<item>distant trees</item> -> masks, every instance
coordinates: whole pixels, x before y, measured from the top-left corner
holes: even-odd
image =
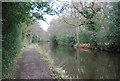
[[[73,34],[75,42],[80,43],[90,43],[93,49],[94,48],[98,48],[102,49],[103,48],[107,48],[108,51],[111,48],[115,48],[113,49],[119,51],[120,47],[119,45],[120,45],[119,41],[120,41],[119,37],[120,35],[118,32],[120,32],[119,20],[120,2],[110,2],[112,3],[106,2],[82,2],[78,1],[76,2],[72,1],[74,2],[63,3],[67,6],[66,7],[64,11],[60,16],[61,17],[51,22],[53,24],[50,27],[51,31],[54,26],[54,30],[53,31],[55,35],[56,35],[59,40],[58,41],[63,38],[64,38],[65,34],[66,35],[71,35]],[[61,35],[65,32],[68,32],[63,35]],[[72,30],[72,33],[69,32],[71,32],[70,29]],[[107,43],[107,45],[104,44]],[[60,33],[59,35],[57,34]]]
[[[84,17],[84,21],[83,19],[81,23],[79,26],[83,26],[84,25],[86,30],[91,32],[91,40],[90,40],[92,45],[96,47],[97,45],[96,37],[96,33],[100,27],[98,26],[95,20],[97,17],[98,12],[102,11],[101,10],[100,6],[95,6],[95,2],[88,3],[76,2],[78,3],[74,2],[76,3],[72,3],[73,7],[77,12],[78,13],[83,17]],[[79,7],[76,6],[80,5],[81,6],[81,10]]]
[[[99,15],[97,15],[101,13],[99,13],[101,10],[100,2],[98,7],[98,3],[93,3],[95,2],[90,3],[78,2],[73,2],[71,3],[66,3],[64,4],[68,6],[66,8],[65,10],[61,16],[60,15],[60,19],[56,19],[61,21],[59,22],[55,22],[58,24],[60,25],[59,26],[64,27],[64,30],[62,27],[61,30],[63,29],[63,32],[64,32],[66,27],[68,27],[68,29],[70,29],[74,32],[71,33],[74,34],[75,40],[75,41],[79,43],[80,42],[80,38],[81,38],[79,34],[81,34],[78,32],[82,31],[86,31],[87,35],[88,33],[90,37],[91,37],[89,43],[91,43],[94,45],[92,46],[97,46],[97,44],[95,40],[96,40],[95,37],[96,39],[95,35],[98,30],[99,30],[100,26],[99,26],[96,18],[99,18]],[[59,27],[57,26],[54,30],[58,28]],[[53,27],[53,25],[50,26]],[[59,32],[60,31],[56,32],[59,33]],[[61,23],[62,21],[62,24],[59,23]],[[69,32],[71,31],[67,31]]]
[[[64,22],[62,19],[63,18],[61,18],[53,20],[50,24],[50,28],[48,29],[48,33],[49,31],[51,41],[55,44],[64,45],[69,46],[73,46],[75,43],[76,42],[75,39],[74,34],[75,36],[74,32],[77,32],[74,30],[76,29],[71,26],[65,23]]]

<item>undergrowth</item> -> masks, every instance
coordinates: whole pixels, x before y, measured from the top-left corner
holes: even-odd
[[[17,53],[15,57],[11,62],[9,66],[6,70],[6,75],[2,76],[2,79],[15,79],[16,71],[19,66],[18,67],[17,60],[21,58],[22,58],[23,52],[24,52],[24,48],[28,47],[29,46],[24,44],[22,48],[19,53]]]

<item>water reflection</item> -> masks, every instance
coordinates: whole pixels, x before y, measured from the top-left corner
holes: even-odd
[[[49,44],[46,43],[41,45],[43,51],[49,55],[53,61],[53,64],[58,68],[62,68],[62,72],[68,75],[73,78],[90,79],[116,79],[120,78],[119,75],[120,77],[120,71],[119,67],[120,69],[119,62],[120,54],[111,54],[106,52],[102,52],[92,51],[88,49],[75,49],[71,47],[59,46],[53,46],[50,44]]]

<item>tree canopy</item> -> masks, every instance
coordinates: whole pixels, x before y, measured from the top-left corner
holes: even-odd
[[[3,72],[3,78],[5,78],[7,74],[8,75],[9,75],[7,70],[9,66],[12,62],[12,61],[15,57],[17,53],[19,53],[22,46],[22,43],[25,31],[25,27],[26,27],[31,24],[34,24],[37,20],[41,20],[45,21],[45,17],[44,16],[45,14],[54,15],[60,13],[62,8],[60,10],[60,8],[56,10],[53,9],[53,3],[55,2],[49,1],[50,2],[46,2],[40,1],[42,2],[3,2],[2,5],[2,15],[3,13],[2,18],[2,37],[3,35],[2,39],[3,47],[2,46],[3,52],[2,50],[3,54],[3,66],[2,64]]]

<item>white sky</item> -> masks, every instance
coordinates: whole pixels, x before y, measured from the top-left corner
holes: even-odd
[[[43,28],[44,30],[47,31],[48,28],[50,24],[50,23],[54,17],[55,18],[55,16],[51,16],[51,15],[45,15],[46,18],[46,22],[45,21],[39,20],[39,22],[41,26],[40,27]],[[46,22],[47,22],[47,23]]]
[[[53,18],[58,18],[57,16],[54,15],[53,17],[52,15],[44,15],[44,17],[46,18],[46,22],[45,21],[39,20],[39,22],[41,26],[40,27],[43,28],[44,30],[47,31],[48,27],[49,27],[50,23],[52,21]],[[55,3],[53,8],[56,9],[58,6],[61,6],[61,4],[57,1],[56,0],[53,0]],[[46,23],[47,22],[47,23]]]

